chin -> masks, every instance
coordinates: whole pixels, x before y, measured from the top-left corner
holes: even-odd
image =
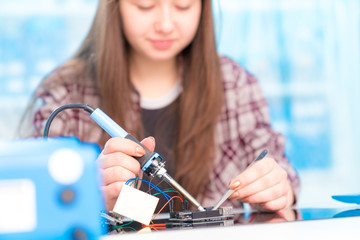
[[[155,61],[165,61],[174,59],[180,53],[182,49],[174,48],[169,48],[171,49],[164,50],[152,49],[152,51],[149,51],[147,55],[147,57]]]
[[[176,54],[155,54],[157,55],[153,54],[155,55],[148,56],[151,60],[156,61],[165,61],[172,60],[178,55]]]

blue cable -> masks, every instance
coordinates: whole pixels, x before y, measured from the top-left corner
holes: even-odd
[[[136,180],[140,180],[146,183],[159,192],[164,195],[164,197],[168,200],[170,200],[171,197],[160,189],[155,185],[152,183],[144,179],[138,179]],[[128,181],[124,184],[128,185],[131,182],[137,179],[135,178],[134,178],[127,180]]]
[[[138,180],[142,181],[146,183],[159,192],[164,195],[164,197],[168,200],[172,199],[171,198],[169,195],[162,191],[162,190],[152,183],[144,179],[136,178],[130,178],[132,179],[128,179],[125,183],[127,185],[131,182],[137,180]]]

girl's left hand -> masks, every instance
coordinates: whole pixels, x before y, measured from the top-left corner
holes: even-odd
[[[237,189],[230,197],[230,199],[240,199],[242,202],[251,204],[255,208],[262,211],[277,211],[292,206],[294,202],[294,195],[285,170],[279,166],[275,160],[271,158],[266,158],[256,162],[239,175],[229,182],[230,189]]]

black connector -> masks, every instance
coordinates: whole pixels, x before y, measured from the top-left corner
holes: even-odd
[[[184,211],[188,210],[188,200],[186,199],[181,203],[182,207],[182,211]]]
[[[179,222],[190,222],[205,221],[203,222],[210,221],[221,220],[231,218],[234,216],[232,207],[224,207],[214,210],[211,209],[213,208],[208,208],[203,211],[189,211],[191,210],[186,211],[170,212],[170,221]]]

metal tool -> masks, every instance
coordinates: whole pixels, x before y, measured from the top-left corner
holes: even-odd
[[[214,207],[212,210],[214,210],[218,209],[221,204],[226,200],[228,199],[228,197],[232,195],[235,190],[236,189],[231,189],[229,188]],[[249,168],[253,163],[262,159],[267,155],[268,151],[267,149],[264,149],[257,158],[253,160],[250,164],[245,170]]]

